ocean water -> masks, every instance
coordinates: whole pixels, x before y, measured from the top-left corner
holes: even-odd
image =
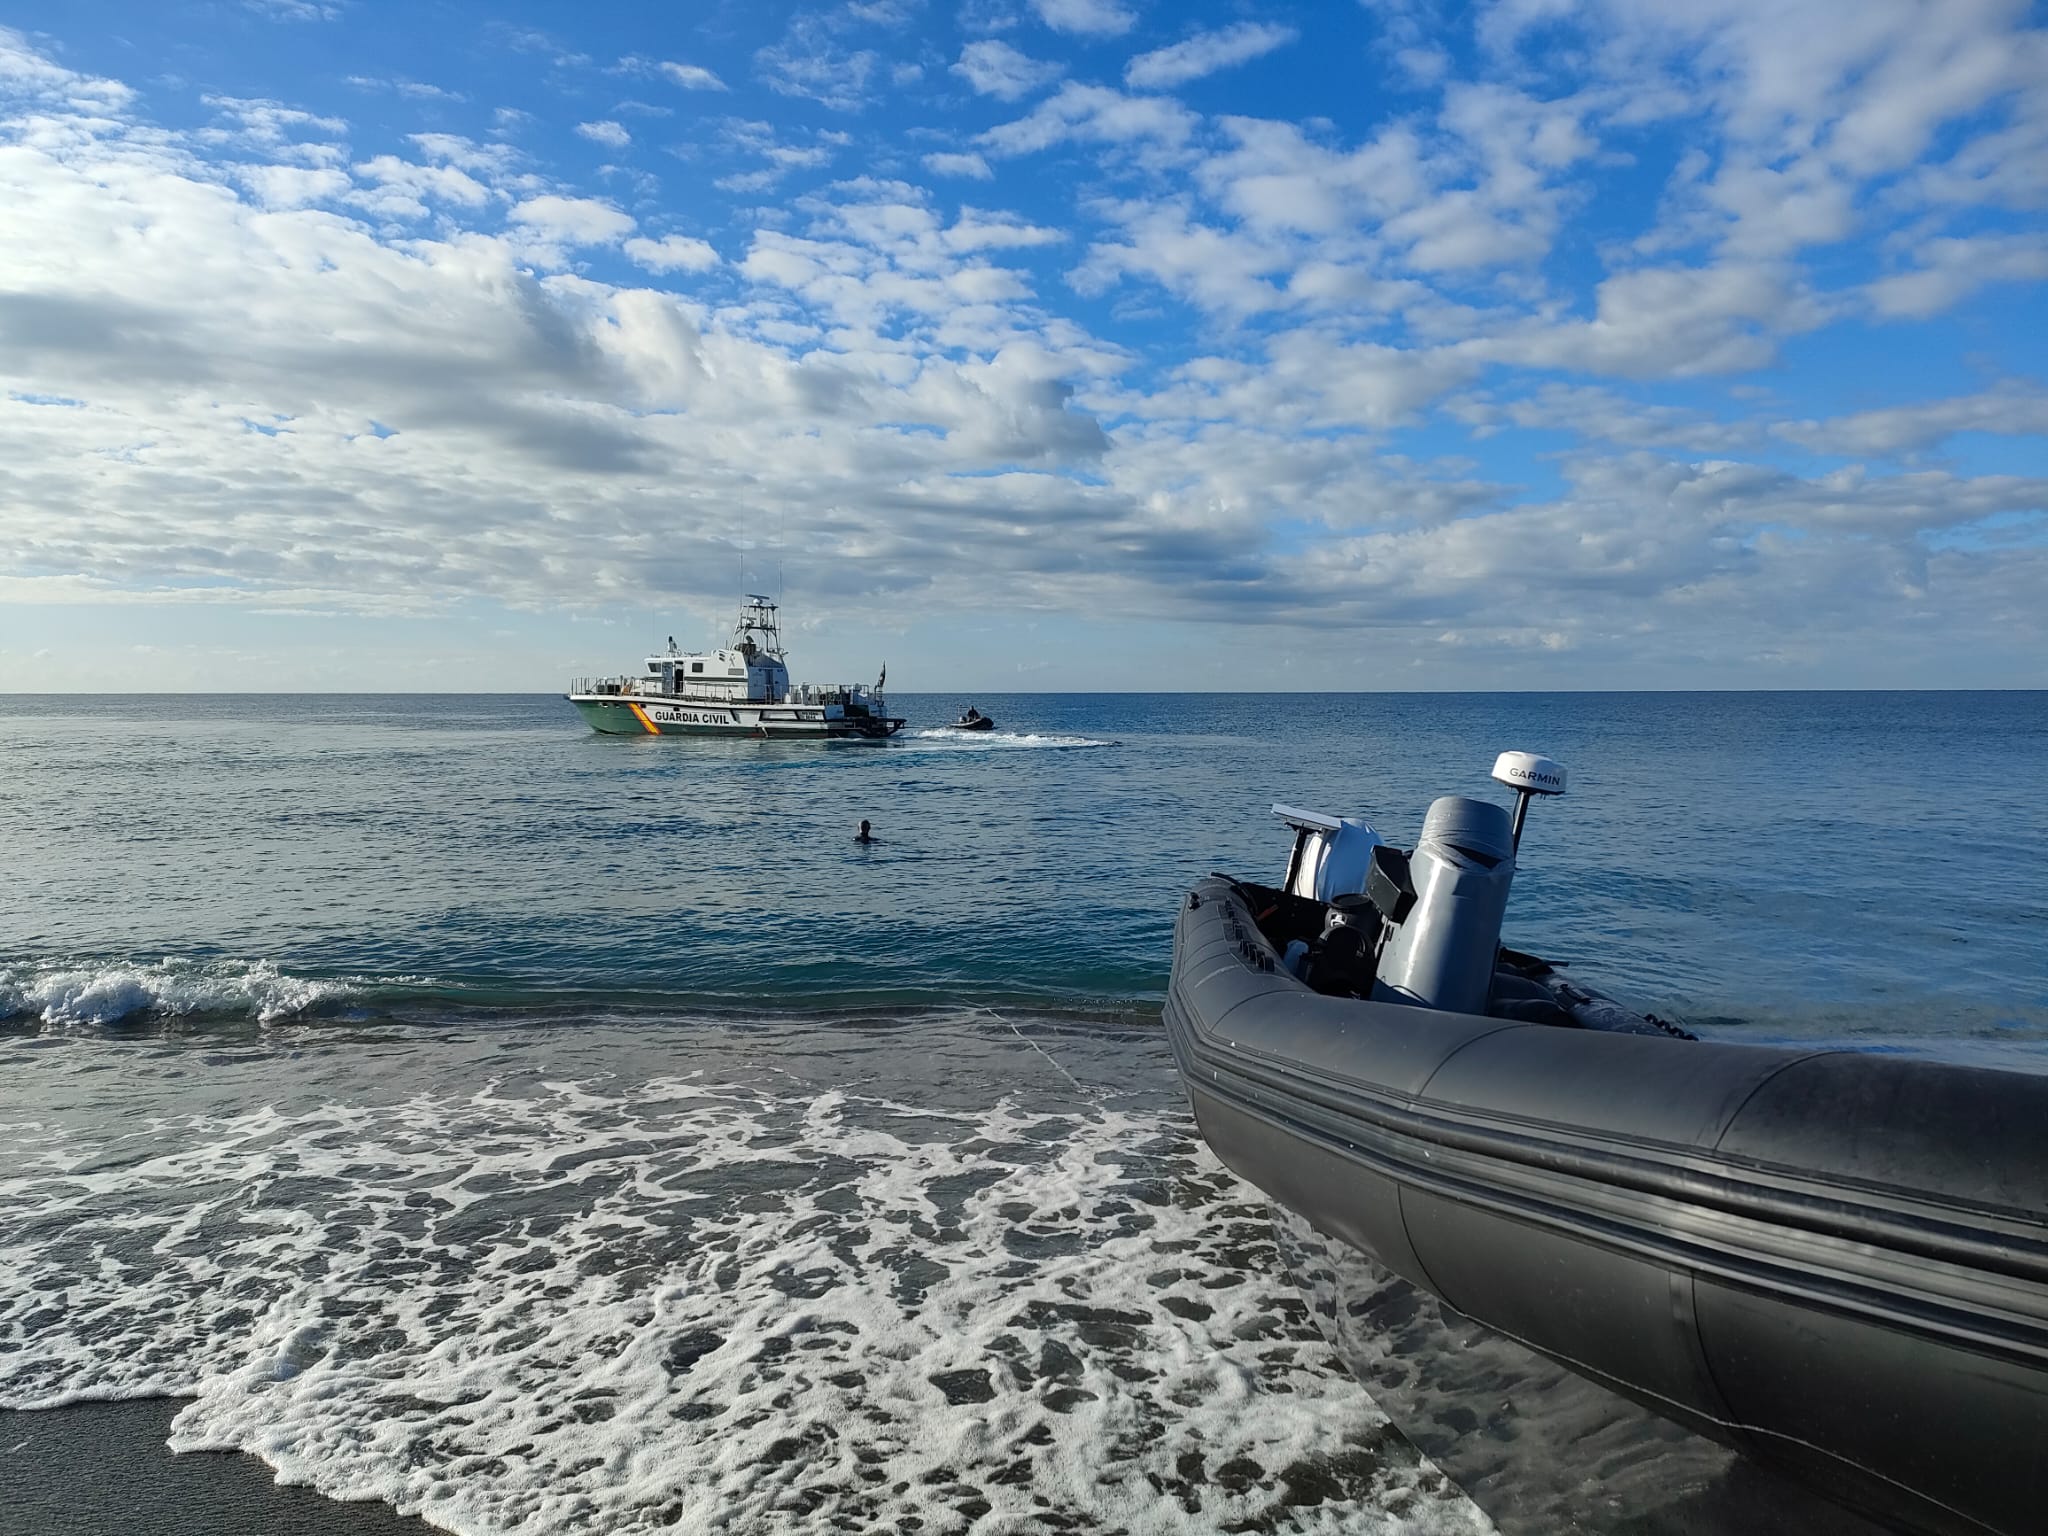
[[[1187,883],[1213,868],[1273,878],[1287,851],[1273,801],[1368,817],[1405,845],[1434,794],[1483,792],[1498,749],[1543,750],[1568,764],[1572,793],[1533,807],[1506,935],[1630,1001],[1724,1038],[1815,1041],[2048,1071],[2048,694],[897,696],[912,728],[883,747],[596,737],[554,696],[0,699],[0,1407],[143,1395],[185,1399],[173,1444],[246,1450],[336,1499],[377,1498],[457,1531],[860,1530],[1485,1530],[1485,1523],[1332,1363],[1278,1269],[1262,1200],[1222,1171],[1194,1135],[1157,1022],[1174,911]],[[972,701],[1000,722],[982,737],[937,729]]]

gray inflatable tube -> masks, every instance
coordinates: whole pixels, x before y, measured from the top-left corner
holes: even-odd
[[[1165,1021],[1201,1132],[1223,1162],[1311,1224],[1461,1314],[1676,1424],[1733,1448],[1894,1530],[2018,1535],[2048,1531],[2048,1078],[1851,1052],[1773,1049],[1528,1024],[1315,994],[1281,967],[1237,884],[1217,877],[1196,887],[1180,911]]]

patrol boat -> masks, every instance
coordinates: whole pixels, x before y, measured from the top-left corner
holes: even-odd
[[[603,734],[692,735],[820,740],[882,741],[902,729],[905,720],[890,716],[883,693],[886,666],[872,690],[856,684],[792,686],[777,626],[777,605],[763,595],[747,594],[729,646],[712,652],[679,652],[671,636],[667,651],[646,657],[644,675],[576,679],[566,696],[595,730]]]

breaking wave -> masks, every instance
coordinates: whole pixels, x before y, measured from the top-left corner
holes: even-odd
[[[168,956],[154,962],[52,961],[0,964],[0,1023],[34,1019],[48,1025],[104,1025],[142,1018],[243,1017],[266,1023],[290,1019],[359,994],[367,984],[359,979],[323,979],[290,975],[268,960],[198,960]]]

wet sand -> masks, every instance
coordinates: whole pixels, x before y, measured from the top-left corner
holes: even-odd
[[[374,1503],[338,1503],[304,1488],[278,1486],[269,1468],[254,1457],[230,1453],[171,1454],[165,1444],[179,1401],[153,1400],[86,1404],[45,1412],[0,1411],[0,1536],[343,1536],[435,1536],[436,1528]]]

